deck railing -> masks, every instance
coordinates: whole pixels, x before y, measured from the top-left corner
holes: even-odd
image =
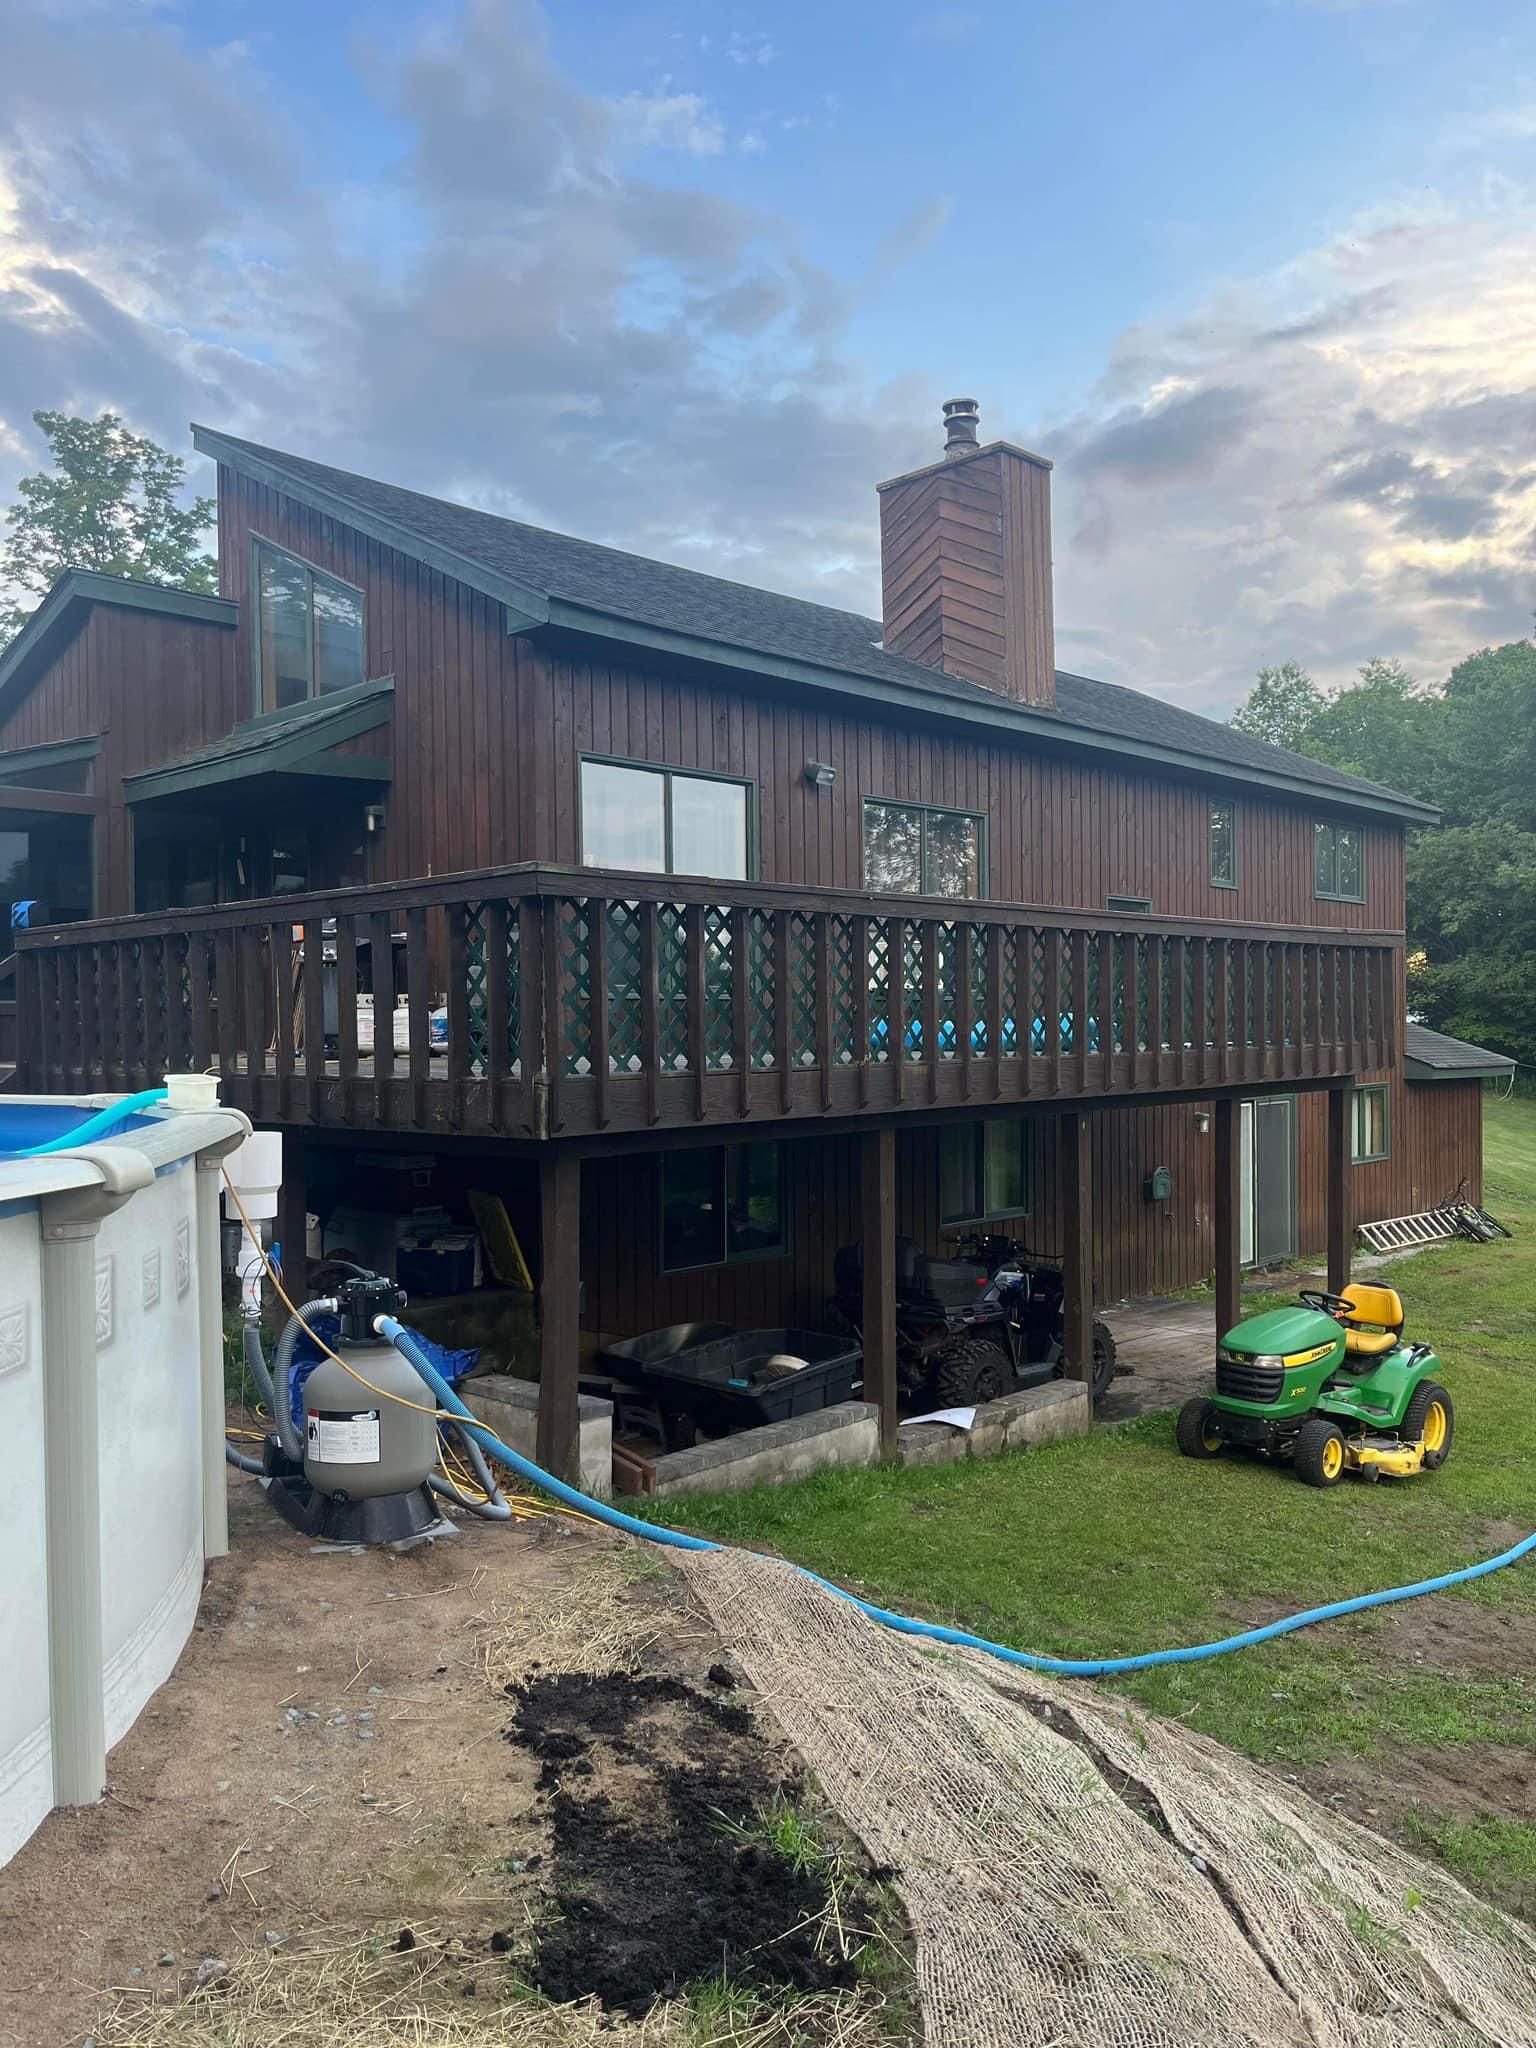
[[[18,933],[19,1087],[76,1092],[144,1086],[168,1070],[217,1068],[228,1100],[262,1121],[546,1137],[1168,1092],[1325,1079],[1389,1066],[1394,1056],[1397,936],[1184,921],[538,867],[517,868]]]

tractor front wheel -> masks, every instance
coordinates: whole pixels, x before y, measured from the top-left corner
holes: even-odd
[[[1441,1384],[1426,1380],[1414,1391],[1398,1430],[1400,1441],[1410,1445],[1422,1441],[1424,1447],[1423,1464],[1425,1470],[1435,1470],[1444,1463],[1450,1452],[1454,1431],[1454,1412],[1450,1394]]]
[[[1221,1454],[1223,1443],[1216,1418],[1219,1413],[1213,1401],[1205,1397],[1196,1397],[1186,1402],[1180,1410],[1176,1422],[1176,1443],[1182,1455],[1197,1459],[1211,1459]]]
[[[1309,1485],[1325,1488],[1338,1484],[1345,1472],[1345,1451],[1343,1434],[1335,1424],[1325,1418],[1315,1417],[1304,1423],[1298,1434],[1294,1454],[1294,1465],[1298,1477]]]

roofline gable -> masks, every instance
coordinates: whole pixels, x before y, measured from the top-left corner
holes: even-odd
[[[7,696],[36,661],[45,660],[70,638],[95,604],[171,616],[231,629],[239,623],[238,603],[213,595],[75,568],[62,571],[10,645],[0,655],[0,717],[8,713]]]
[[[624,615],[556,597],[510,579],[474,559],[417,534],[414,530],[268,458],[280,451],[259,455],[216,431],[193,423],[192,440],[198,452],[451,577],[506,607],[508,633],[526,633],[552,627],[708,664],[717,668],[781,680],[932,719],[991,729],[1060,748],[1152,764],[1227,785],[1276,793],[1336,815],[1368,815],[1402,824],[1438,825],[1439,808],[1396,793],[1317,782],[1278,766],[1235,763],[1201,752],[1100,730],[999,696],[964,695],[919,681],[873,676],[799,655],[782,655],[739,641],[714,638],[652,625]]]

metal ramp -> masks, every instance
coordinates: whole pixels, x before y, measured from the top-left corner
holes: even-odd
[[[1462,1233],[1455,1210],[1443,1208],[1406,1216],[1358,1225],[1358,1233],[1374,1252],[1387,1253],[1452,1238]]]

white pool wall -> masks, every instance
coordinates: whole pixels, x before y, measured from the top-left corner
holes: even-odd
[[[0,1164],[0,1439],[8,1453],[10,1482],[0,1489],[0,1638],[6,1673],[0,1688],[0,1865],[13,1856],[54,1806],[100,1797],[107,1748],[122,1738],[171,1671],[191,1631],[201,1592],[205,1558],[225,1549],[216,1163],[250,1128],[238,1111],[160,1113],[146,1126],[74,1151]],[[89,1113],[114,1098],[21,1098]]]

